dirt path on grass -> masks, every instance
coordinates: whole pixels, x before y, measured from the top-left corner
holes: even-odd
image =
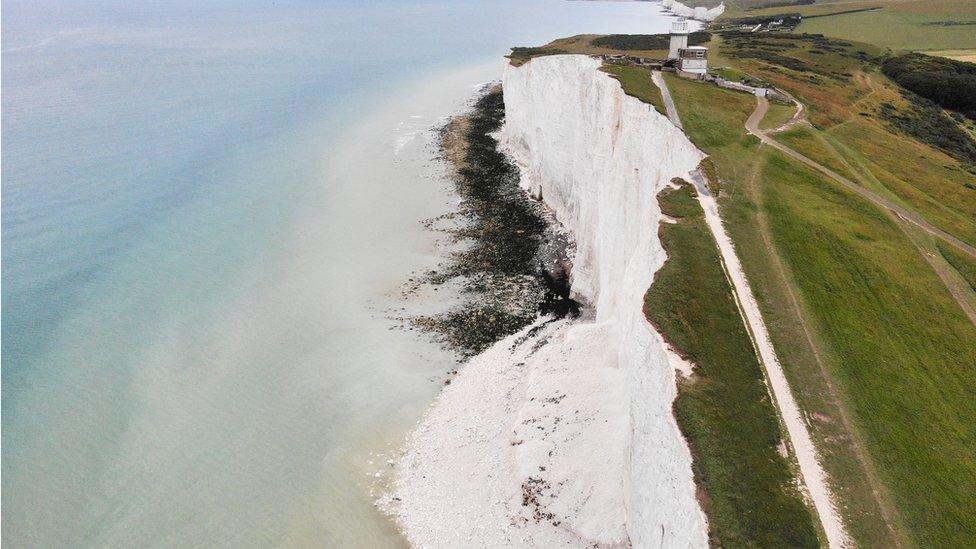
[[[846,547],[850,545],[850,539],[838,513],[814,444],[778,359],[757,302],[746,278],[732,242],[726,231],[719,215],[717,204],[701,174],[693,173],[692,178],[698,191],[698,200],[704,212],[706,222],[717,244],[725,272],[731,286],[738,307],[766,375],[767,383],[784,425],[800,469],[800,477],[806,488],[827,538],[830,547]],[[674,105],[664,79],[658,75],[653,79],[660,89],[666,105]],[[680,127],[680,120],[676,109],[668,108],[669,116],[674,124]]]
[[[699,191],[699,201],[705,213],[706,222],[717,242],[728,279],[733,288],[736,300],[766,374],[767,381],[785,426],[799,466],[802,478],[824,529],[830,547],[845,547],[849,545],[849,538],[837,510],[814,444],[778,359],[757,302],[749,285],[731,240],[723,227],[714,196]]]
[[[876,93],[878,89],[870,75],[862,71],[859,71],[854,74],[854,78],[857,83],[868,88],[869,92],[856,99],[848,108],[848,117],[842,122],[833,125],[831,129],[843,126],[851,122],[857,115],[859,107]]]
[[[652,79],[661,91],[663,100],[665,104],[667,114],[672,123],[679,128],[683,130],[683,126],[679,116],[675,105],[660,71],[656,70],[652,72]]]
[[[873,499],[891,536],[895,547],[911,546],[901,530],[901,520],[896,508],[890,504],[891,497],[886,486],[881,481],[874,463],[853,423],[850,415],[838,395],[824,361],[818,344],[808,325],[798,298],[790,281],[792,277],[772,241],[768,220],[761,206],[761,196],[755,190],[755,183],[762,166],[761,160],[757,160],[753,169],[747,189],[753,189],[750,193],[757,206],[757,222],[764,247],[768,251],[777,276],[782,283],[788,297],[792,315],[797,321],[803,332],[804,338],[817,366],[828,394],[827,399],[834,409],[851,444],[850,448],[864,474]]]
[[[973,293],[968,284],[957,271],[942,258],[940,252],[934,250],[930,240],[926,245],[923,235],[917,234],[902,220],[898,220],[900,226],[926,262],[930,265],[950,294],[973,324],[976,325],[976,309],[972,297]]]
[[[976,259],[976,248],[924,220],[922,217],[859,185],[840,175],[826,167],[769,137],[766,131],[760,129],[759,124],[768,109],[769,103],[765,98],[759,97],[757,101],[757,106],[746,122],[745,126],[748,132],[759,138],[762,142],[815,169],[828,176],[882,208],[893,213],[900,218],[919,227],[930,234],[945,241]]]

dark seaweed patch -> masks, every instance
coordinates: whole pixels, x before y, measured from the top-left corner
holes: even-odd
[[[519,170],[498,148],[498,141],[491,135],[500,128],[504,120],[504,102],[500,87],[495,87],[477,100],[470,115],[463,135],[466,151],[454,183],[463,202],[455,219],[460,225],[444,230],[466,247],[454,253],[446,264],[422,278],[423,283],[438,285],[451,281],[460,281],[465,301],[460,307],[443,314],[416,317],[411,321],[413,325],[429,332],[465,357],[477,354],[498,340],[527,326],[541,313],[555,317],[578,316],[581,308],[571,297],[567,273],[560,266],[548,271],[546,264],[562,265],[560,261],[542,261],[543,246],[554,241],[554,231],[541,203],[531,199],[519,186]],[[549,250],[559,246],[544,246]]]

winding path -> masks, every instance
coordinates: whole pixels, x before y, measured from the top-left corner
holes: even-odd
[[[726,232],[719,215],[717,202],[708,190],[706,182],[701,173],[691,173],[698,192],[698,199],[704,211],[706,222],[717,243],[726,275],[729,281],[739,309],[765,373],[768,385],[787,431],[787,435],[795,454],[800,470],[800,476],[806,487],[826,536],[830,547],[846,547],[851,543],[841,518],[835,507],[825,472],[821,464],[811,436],[779,362],[756,300],[747,280],[731,239]],[[660,73],[655,72],[652,79],[660,89],[671,121],[680,128],[681,122],[665,82]]]

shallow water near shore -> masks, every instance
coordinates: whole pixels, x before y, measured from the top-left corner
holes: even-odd
[[[456,357],[415,332],[396,330],[390,311],[425,313],[452,303],[449,289],[401,300],[401,284],[443,260],[445,249],[420,221],[451,210],[457,202],[434,147],[435,129],[473,97],[480,84],[499,76],[506,48],[583,32],[662,32],[669,21],[648,3],[520,2],[239,3],[147,3],[138,8],[105,1],[70,7],[41,2],[5,2],[3,38],[3,541],[18,546],[266,546],[270,545],[393,546],[402,543],[393,526],[373,507],[371,491],[388,455],[438,392]]]

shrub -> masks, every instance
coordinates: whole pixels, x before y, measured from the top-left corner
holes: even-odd
[[[897,129],[947,153],[961,162],[970,166],[976,166],[976,141],[967,133],[935,103],[910,92],[904,92],[905,97],[912,103],[908,110],[900,110],[888,103],[882,104],[879,114],[881,118]]]
[[[945,108],[957,111],[967,117],[976,120],[976,64],[914,53],[888,58],[882,65],[882,71],[899,85]]]
[[[642,50],[657,50],[668,49],[670,41],[669,35],[665,34],[643,35],[614,34],[595,38],[591,43],[595,46],[627,51]],[[704,31],[697,31],[689,34],[688,45],[700,45],[709,42],[711,38],[711,33]]]
[[[807,5],[811,5],[815,3],[815,0],[784,0],[780,1],[776,1],[759,5],[754,7],[747,8],[748,11],[759,9],[763,9],[781,7],[785,7]]]

